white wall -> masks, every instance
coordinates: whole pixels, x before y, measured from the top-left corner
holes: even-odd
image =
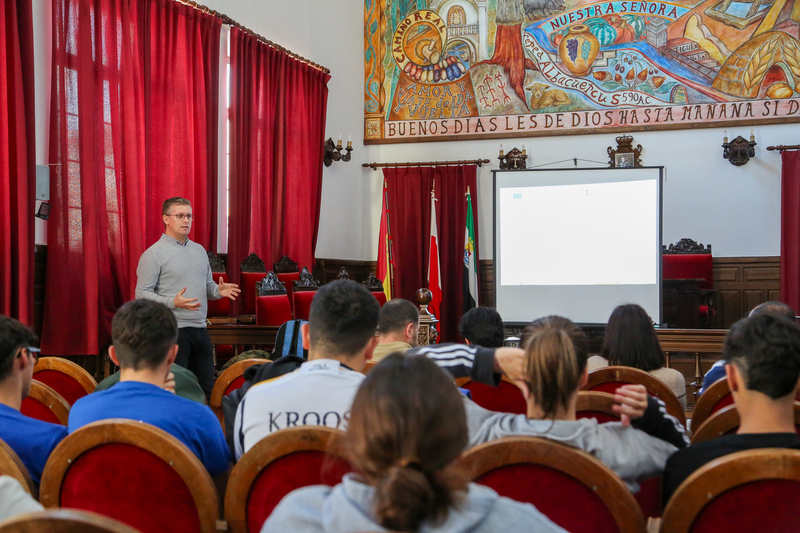
[[[256,32],[309,59],[331,69],[326,138],[352,135],[355,149],[350,163],[336,162],[324,170],[321,220],[316,256],[368,260],[376,258],[382,172],[361,168],[361,162],[393,162],[489,158],[493,163],[479,170],[478,204],[481,258],[492,257],[491,169],[496,169],[499,143],[507,149],[526,144],[529,167],[572,158],[607,162],[606,147],[616,145],[614,139],[620,133],[476,141],[363,146],[363,2],[352,0],[337,3],[317,0],[294,0],[290,2],[255,0],[207,0],[204,4],[233,18]],[[767,145],[796,143],[797,124],[754,127],[758,145],[756,158],[743,167],[736,167],[721,158],[722,128],[632,133],[635,142],[644,146],[642,157],[646,165],[667,167],[667,180],[664,187],[663,239],[666,244],[686,236],[713,246],[714,256],[772,256],[780,254],[780,155],[765,150]],[[41,161],[39,147],[46,121],[37,91],[37,161]],[[749,136],[749,126],[728,129],[728,137]],[[45,6],[51,0],[34,0],[35,9]],[[37,84],[44,83],[44,76],[37,76]]]

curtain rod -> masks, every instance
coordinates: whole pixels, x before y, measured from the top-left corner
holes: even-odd
[[[777,146],[768,146],[766,149],[769,151],[779,151],[779,152],[791,150],[800,150],[800,145],[779,145]]]
[[[490,159],[477,159],[475,160],[440,161],[418,162],[392,163],[363,163],[361,167],[377,170],[378,168],[391,167],[405,167],[428,166],[445,166],[469,164],[474,164],[478,166],[490,163]]]
[[[191,0],[174,0],[179,3],[190,7],[219,19],[225,24],[237,28],[241,31],[253,37],[272,48],[282,52],[299,61],[304,64],[308,65],[329,75],[331,70],[323,66],[313,62],[271,41],[249,29],[226,15]]]

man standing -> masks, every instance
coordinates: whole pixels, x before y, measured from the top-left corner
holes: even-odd
[[[206,251],[202,246],[189,240],[188,235],[191,229],[193,218],[191,204],[186,198],[174,197],[166,200],[162,207],[162,218],[165,225],[165,232],[158,241],[143,253],[139,261],[137,272],[136,298],[154,300],[167,306],[175,313],[179,328],[177,364],[192,371],[197,377],[206,397],[210,397],[214,382],[213,354],[209,335],[206,328],[207,301],[227,297],[233,300],[240,292],[238,285],[223,282],[221,277],[218,285],[214,282]]]

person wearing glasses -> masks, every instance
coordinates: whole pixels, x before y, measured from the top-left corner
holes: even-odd
[[[31,330],[15,319],[0,315],[0,438],[13,449],[20,458],[34,482],[39,483],[44,466],[52,451],[67,434],[67,427],[34,419],[20,413],[22,400],[27,397],[30,391],[34,367],[40,350],[33,346],[38,343],[38,339]]]
[[[214,382],[214,371],[212,345],[206,327],[207,301],[226,297],[234,300],[240,292],[237,284],[214,281],[206,250],[188,238],[193,222],[192,206],[189,200],[179,197],[166,199],[162,206],[162,219],[165,225],[165,230],[160,239],[142,254],[137,269],[136,298],[157,301],[169,307],[175,314],[179,328],[177,364],[194,372],[207,398],[210,398]]]

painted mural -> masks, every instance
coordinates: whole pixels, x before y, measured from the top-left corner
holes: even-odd
[[[600,130],[631,131],[772,123],[800,120],[800,0],[724,0],[640,1],[621,0],[594,2],[586,0],[365,0],[365,143],[380,143],[590,133]]]

